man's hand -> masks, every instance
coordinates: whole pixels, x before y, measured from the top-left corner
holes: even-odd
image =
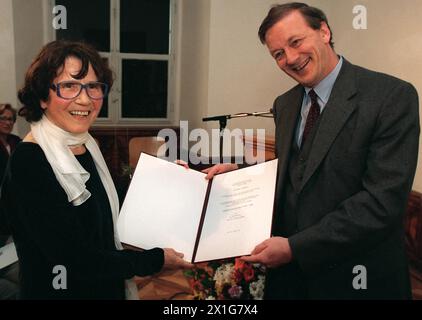
[[[194,266],[190,263],[186,262],[183,258],[184,254],[177,252],[173,249],[169,248],[164,248],[164,262],[163,269],[170,269],[187,268],[191,268]]]
[[[205,178],[208,180],[212,178],[213,178],[214,175],[230,171],[238,169],[238,165],[237,164],[225,163],[223,164],[218,164],[204,170],[202,170],[203,173],[207,173],[207,175]]]
[[[255,247],[250,256],[245,256],[240,259],[252,263],[260,263],[270,268],[274,268],[279,266],[285,264],[289,263],[292,259],[292,254],[290,246],[287,238],[279,237],[273,237],[266,240],[260,244]]]

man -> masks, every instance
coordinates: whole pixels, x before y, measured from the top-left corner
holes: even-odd
[[[331,31],[324,13],[320,10],[301,3],[290,3],[274,6],[259,28],[259,37],[281,69],[300,84],[275,100],[273,109],[276,128],[276,152],[279,162],[272,237],[257,245],[250,256],[244,257],[245,261],[262,263],[269,267],[264,295],[268,299],[402,299],[411,298],[409,275],[403,240],[403,216],[416,169],[418,150],[419,122],[417,93],[412,85],[396,78],[353,65],[334,52]],[[215,174],[234,169],[235,165],[216,165],[208,171],[208,179]]]

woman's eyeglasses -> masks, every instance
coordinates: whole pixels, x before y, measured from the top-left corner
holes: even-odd
[[[79,82],[71,81],[63,81],[65,82],[60,82],[56,84],[52,84],[51,88],[56,91],[56,95],[64,99],[73,99],[79,96],[83,89],[85,89],[88,96],[92,99],[97,100],[102,99],[107,96],[108,90],[108,85],[104,83],[98,82],[90,82],[83,84]]]

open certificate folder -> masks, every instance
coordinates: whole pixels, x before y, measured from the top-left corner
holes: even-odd
[[[142,153],[140,158],[119,216],[117,226],[121,242],[126,244],[145,249],[150,249],[155,247],[172,248],[184,254],[184,259],[193,263],[239,256],[250,254],[256,245],[270,237],[272,220],[277,167],[277,159],[267,162],[218,175],[209,181],[205,179],[206,174],[183,167]]]

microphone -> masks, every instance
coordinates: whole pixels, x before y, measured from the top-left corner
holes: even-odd
[[[219,116],[215,116],[207,117],[202,119],[204,122],[209,121],[219,121],[227,119],[230,119],[231,117],[231,115],[221,115]]]
[[[231,115],[229,114],[216,116],[206,117],[202,119],[204,122],[209,121],[219,121],[220,127],[220,158],[221,164],[223,161],[223,143],[224,141],[222,133],[225,128],[227,124],[228,119],[236,118],[251,117],[249,116],[262,117],[273,118],[273,109],[271,108],[267,111],[263,111],[248,113],[239,113]]]
[[[255,116],[272,115],[273,113],[273,108],[270,108],[269,111],[253,112],[252,115]]]
[[[273,109],[271,108],[267,111],[263,111],[247,113],[239,113],[231,115],[223,115],[207,117],[202,119],[204,122],[209,121],[219,121],[224,123],[225,122],[229,119],[237,118],[250,117],[248,116],[265,117],[273,117]]]

